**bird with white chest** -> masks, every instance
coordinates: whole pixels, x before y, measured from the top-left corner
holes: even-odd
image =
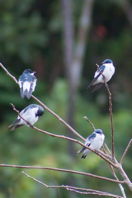
[[[30,99],[32,95],[32,94],[34,91],[36,86],[37,78],[35,77],[35,73],[37,72],[35,72],[30,69],[28,69],[24,70],[24,71],[20,77],[19,76],[18,82],[20,89],[20,94],[22,98],[26,97],[26,98]]]
[[[115,68],[113,64],[113,61],[110,59],[105,59],[102,63],[98,68],[94,75],[94,79],[92,81],[89,85],[88,87],[91,88],[95,88],[96,91],[96,88],[100,88],[106,81],[106,83],[110,81],[110,80],[114,74],[115,72]]]
[[[105,137],[105,136],[102,129],[95,129],[93,133],[89,136],[86,138],[85,145],[89,147],[91,149],[96,150],[100,150],[100,149],[103,145]],[[85,147],[84,147],[77,153],[83,153],[81,158],[84,158],[85,159],[87,155],[90,151],[91,150],[89,150]]]
[[[8,128],[11,130],[14,130],[19,127],[24,125],[28,126],[30,125],[28,124],[33,125],[38,121],[39,117],[43,115],[44,111],[44,108],[42,106],[35,104],[31,104],[29,105],[20,112],[20,116],[18,116],[16,120],[10,125],[9,126]]]

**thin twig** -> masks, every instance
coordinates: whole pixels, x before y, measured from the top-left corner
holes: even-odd
[[[68,190],[76,193],[83,194],[87,194],[88,195],[89,194],[101,196],[104,196],[116,198],[124,198],[122,196],[111,194],[109,192],[109,194],[105,192],[104,193],[102,192],[103,193],[96,192],[98,193],[94,192],[89,192],[83,191],[72,189],[68,188],[70,189],[66,189]]]
[[[32,98],[36,101],[42,106],[50,113],[55,117],[69,129],[74,135],[78,136],[81,140],[85,141],[85,138],[82,136],[74,129],[65,121],[57,114],[54,112],[49,108],[42,102],[36,97],[33,95],[32,94]]]
[[[117,168],[120,173],[124,179],[125,180],[119,183],[125,183],[128,185],[128,186],[131,191],[132,189],[132,184],[130,180],[122,167],[122,166],[116,159],[114,155],[112,155],[114,158],[114,163],[112,162],[107,158],[106,158],[99,153],[101,152],[93,151],[94,152],[97,154],[111,165],[116,168]],[[59,116],[47,107],[47,106],[34,96],[31,97],[40,104],[48,111],[53,115],[62,123],[68,128],[75,134],[79,137],[84,141],[85,141],[85,138],[84,138],[75,130],[69,125]],[[112,102],[111,95],[110,95],[109,99],[109,103],[111,100],[111,105],[108,106],[111,106],[111,123],[112,135],[113,133],[112,138],[112,146],[113,144],[112,148],[114,148],[114,134],[112,114]],[[0,164],[0,167],[7,167],[24,168],[30,168],[33,166],[28,166],[12,165],[4,164]],[[18,83],[15,77],[9,73],[7,69],[0,63],[0,66],[7,74],[9,76],[18,84]],[[79,141],[75,140],[76,143],[80,143],[79,144],[84,146],[90,150],[89,147],[87,147]],[[54,134],[52,136],[56,137],[58,136]],[[45,169],[51,170],[51,169],[51,168],[46,167],[48,168]],[[42,130],[41,132],[46,133],[44,132],[47,132]],[[115,180],[116,183],[118,183],[118,182],[119,181]],[[109,90],[108,88],[107,92]],[[32,126],[31,126],[32,128],[34,127]],[[113,182],[115,181],[113,180],[112,180]],[[69,171],[64,171],[67,172]],[[53,169],[52,167],[52,169],[52,171]],[[59,169],[58,171],[60,171]],[[114,152],[114,149],[113,150]]]
[[[49,112],[53,115],[68,128],[76,135],[79,137],[84,141],[85,141],[85,138],[84,138],[75,130],[67,123],[59,116],[49,108],[42,102],[37,98],[36,97],[32,95],[32,98],[36,101],[42,106]],[[18,84],[18,82],[14,76],[4,67],[2,63],[0,63],[0,66],[7,74],[8,75]],[[84,146],[90,150],[94,152],[106,161],[115,167],[117,166],[114,164],[106,158],[100,154],[98,153],[100,152],[95,151],[84,145]],[[77,143],[77,141],[80,145],[83,145],[80,141],[80,144],[79,141],[75,140],[76,141],[73,141]],[[35,129],[34,127],[30,125],[31,124],[27,122],[27,124],[31,127]],[[20,118],[22,116],[20,115],[18,110],[15,111],[19,114]],[[52,136],[54,136],[53,134]],[[42,130],[41,131],[42,133]],[[70,141],[70,138],[69,139]]]
[[[132,191],[132,183],[128,177],[121,164],[119,164],[119,168],[118,169],[122,177],[125,179],[126,183],[131,191]]]
[[[53,171],[64,172],[72,174],[82,175],[85,176],[92,177],[103,180],[111,182],[120,183],[124,184],[127,182],[125,181],[117,181],[117,180],[105,177],[92,174],[93,173],[88,173],[80,171],[78,171],[67,169],[57,168],[51,167],[35,166],[24,165],[8,164],[0,164],[0,167],[8,167],[17,168],[32,169],[39,169]]]
[[[117,168],[116,165],[117,164],[114,164],[110,159],[109,161],[110,157],[111,156],[105,155],[106,154],[100,151],[97,151],[90,148],[81,142],[77,140],[63,135],[59,135],[52,133],[51,133],[47,131],[45,131],[36,127],[32,125],[21,116],[19,112],[12,103],[13,110],[16,112],[17,112],[17,113],[21,119],[23,119],[27,124],[27,125],[33,129],[37,130],[37,131],[45,134],[50,136],[64,139],[71,141],[75,143],[77,143],[84,147],[85,147],[91,151],[95,153],[107,162],[113,166]]]
[[[85,141],[85,138],[82,136],[74,129],[66,122],[57,114],[54,112],[43,103],[37,98],[36,97],[32,95],[32,98],[40,104],[42,105],[40,106],[42,106],[50,113],[55,117],[62,123],[73,133],[74,133],[74,135],[78,136],[78,137],[84,141]],[[17,85],[18,83],[18,82],[16,78],[4,67],[2,63],[0,63],[0,67],[5,71],[7,75],[11,77],[15,82]]]
[[[17,85],[18,83],[18,82],[16,78],[4,67],[2,63],[0,63],[0,67],[6,72],[6,74],[14,80]]]
[[[34,181],[46,187],[47,188],[62,188],[67,190],[77,192],[75,193],[88,194],[92,194],[94,195],[105,196],[119,198],[123,198],[120,196],[109,193],[101,191],[90,189],[86,188],[82,188],[74,186],[64,185],[48,185],[45,183],[41,181],[30,175],[24,171],[22,171],[23,174]]]
[[[86,116],[83,117],[83,118],[90,123],[91,126],[94,131],[96,129],[92,121]]]
[[[131,139],[128,144],[121,158],[120,162],[122,165],[123,161],[123,160],[128,150],[132,143],[132,139]]]
[[[123,196],[123,198],[126,198],[126,196],[124,188],[122,184],[118,184],[120,189]],[[110,165],[110,167],[114,176],[117,180],[118,181],[119,180],[117,176],[113,167],[113,166]],[[111,154],[111,152],[108,146],[107,145],[106,143],[105,145],[105,151],[110,154]]]
[[[112,158],[114,161],[115,156],[114,145],[114,130],[113,119],[112,104],[112,95],[110,91],[109,87],[105,80],[105,77],[103,76],[105,84],[106,89],[108,93],[109,99],[109,107],[110,121],[111,128],[112,142]]]
[[[122,177],[123,177],[127,184],[130,190],[132,191],[132,182],[130,180],[122,167],[121,163],[118,162],[116,158],[115,159],[115,163],[118,164],[118,170],[120,173]],[[108,152],[109,154],[110,152],[110,150],[106,144],[105,143],[105,147]],[[114,168],[112,166],[110,165],[111,168]],[[119,189],[122,189],[123,185],[122,187]],[[113,170],[114,170],[115,169],[113,169]],[[122,191],[123,193],[123,190]],[[124,192],[125,194],[125,191]]]
[[[123,185],[119,183],[120,184],[118,184],[120,189],[123,196],[123,198],[127,198],[125,192]],[[111,166],[110,166],[112,170],[114,176],[117,180],[118,182],[119,180],[117,176],[113,167]]]

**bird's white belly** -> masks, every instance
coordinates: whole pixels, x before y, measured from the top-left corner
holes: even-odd
[[[32,125],[38,121],[38,116],[36,116],[36,113],[37,109],[35,108],[33,108],[29,110],[24,113],[22,111],[21,115],[24,119],[24,120],[21,118],[22,125],[23,124],[28,126],[29,125],[25,122],[27,121],[28,122]],[[25,119],[26,121],[24,121]]]
[[[98,150],[102,147],[104,140],[104,135],[99,136],[101,135],[97,135],[97,136],[91,144],[90,147],[92,149]]]
[[[23,88],[24,92],[26,90],[28,90],[29,92],[31,83],[26,81],[26,82],[23,83]]]
[[[108,82],[112,77],[115,71],[115,69],[113,65],[109,65],[111,66],[106,66],[105,70],[103,72],[98,78],[96,81],[96,83],[104,83],[104,78],[105,76],[105,81]],[[96,75],[97,77],[97,74]]]

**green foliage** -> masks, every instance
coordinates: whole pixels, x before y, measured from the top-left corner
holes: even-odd
[[[33,58],[38,54],[40,50],[45,44],[47,39],[46,34],[42,27],[42,20],[39,13],[38,12],[34,12],[30,14],[29,13],[29,12],[31,8],[31,3],[33,3],[33,0],[23,2],[13,1],[8,0],[8,2],[3,2],[3,9],[1,9],[1,25],[0,44],[1,42],[0,48],[1,54],[0,52],[0,57],[2,57],[7,58],[5,54],[9,55],[7,60],[11,57],[15,57],[16,59],[20,60],[24,63],[33,63]]]

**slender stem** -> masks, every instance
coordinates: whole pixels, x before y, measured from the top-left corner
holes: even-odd
[[[92,121],[86,116],[83,117],[83,118],[90,123],[91,126],[94,131],[96,129]]]
[[[122,167],[121,163],[118,162],[116,158],[115,157],[115,162],[118,166],[118,170],[123,178],[126,182],[126,183],[131,191],[132,191],[132,182],[130,180]],[[108,153],[110,153],[110,150],[106,144],[105,143],[105,147]],[[123,194],[124,193],[125,193],[124,189],[122,189],[123,187],[124,186],[120,187],[120,188]],[[110,164],[111,169],[114,170],[112,166]]]
[[[117,181],[117,180],[105,177],[92,174],[93,173],[87,173],[85,172],[72,170],[68,169],[56,168],[51,167],[35,166],[21,165],[9,164],[0,164],[0,167],[8,167],[17,168],[32,169],[39,169],[52,171],[65,172],[73,174],[76,174],[85,176],[92,177],[103,180],[111,182],[120,183],[127,183],[124,181]]]
[[[110,194],[105,194],[105,191],[103,195],[103,193],[89,192],[82,191],[73,189],[68,188],[70,189],[67,190],[77,193],[85,195],[83,194],[87,195],[90,194],[94,195],[103,196],[111,197],[112,196],[114,198],[124,198],[122,196]]]
[[[127,152],[132,143],[132,139],[131,139],[128,144],[121,158],[120,162],[122,165],[122,163]]]
[[[105,86],[109,96],[109,107],[110,121],[111,128],[112,140],[112,158],[114,161],[115,156],[114,145],[114,130],[113,119],[112,104],[112,95],[109,88],[108,84],[105,82]]]
[[[17,85],[18,83],[18,82],[16,78],[4,67],[2,63],[0,63],[0,67],[6,72],[6,74],[14,80]]]
[[[118,169],[123,178],[125,179],[126,183],[131,191],[132,191],[132,183],[125,172],[121,164],[119,164],[119,168]]]
[[[30,175],[24,171],[22,171],[23,174],[34,181],[42,185],[47,188],[62,188],[67,190],[77,192],[75,193],[88,194],[92,194],[101,196],[105,196],[119,198],[123,198],[120,196],[116,195],[102,191],[95,190],[86,188],[82,188],[74,186],[66,185],[49,185],[41,181]]]
[[[47,131],[45,131],[36,127],[32,125],[20,115],[19,111],[17,110],[13,104],[11,104],[13,108],[14,111],[18,113],[19,117],[24,120],[27,124],[27,125],[33,129],[37,130],[37,131],[48,135],[54,137],[65,139],[79,144],[84,147],[85,147],[91,151],[95,153],[107,162],[113,166],[116,167],[116,163],[115,165],[111,160],[107,159],[110,157],[108,155],[104,155],[106,154],[100,151],[97,151],[90,148],[81,142],[75,139],[62,135],[57,135],[53,133],[51,133]]]
[[[55,117],[69,129],[73,134],[77,136],[84,141],[85,141],[85,138],[83,137],[74,129],[65,121],[57,114],[54,112],[49,108],[42,102],[36,97],[32,95],[32,98],[45,108],[45,109]]]
[[[123,196],[123,198],[127,198],[125,192],[123,185],[119,183],[120,184],[118,184],[120,189]],[[111,166],[110,166],[112,170],[114,176],[117,180],[118,182],[119,180],[117,176],[113,167]]]
[[[50,113],[55,117],[62,123],[73,133],[74,133],[74,135],[78,136],[78,137],[84,141],[85,141],[85,138],[83,137],[74,129],[65,121],[57,114],[54,112],[49,108],[42,102],[36,97],[32,95],[32,98],[36,101],[42,106]],[[5,71],[7,75],[11,77],[15,82],[17,85],[18,83],[18,82],[16,78],[4,67],[2,63],[0,63],[0,67]]]
[[[67,123],[59,116],[45,105],[44,103],[39,100],[39,99],[32,95],[32,98],[45,108],[45,109],[53,115],[68,128],[75,134],[79,137],[84,141],[85,141],[85,138],[84,138],[75,130]],[[77,140],[73,141],[77,143],[78,142],[79,144],[84,146],[90,150],[94,152],[102,158],[113,166],[117,168],[116,164],[112,162],[103,156],[97,151],[95,151],[86,146]],[[3,65],[4,64],[0,63],[0,66],[7,74],[8,75],[18,84],[18,82],[14,76],[9,72],[8,71]],[[33,126],[29,125],[31,124],[27,122],[28,125],[33,128]],[[20,112],[16,110],[16,111],[19,115],[21,117],[19,113]],[[56,136],[54,135],[52,134],[52,136]],[[43,131],[45,133],[42,129],[41,132]],[[69,139],[70,141],[70,138]]]
[[[112,106],[112,100],[111,93],[107,84],[108,83],[105,83],[107,90],[109,94],[109,109],[111,122],[112,138],[112,157],[114,160],[114,162],[112,162],[108,156],[104,156],[107,154],[100,152],[102,151],[97,151],[93,150],[86,146],[78,140],[67,137],[62,136],[59,138],[63,138],[77,143],[81,145],[81,146],[85,146],[88,149],[94,152],[111,165],[116,168],[117,168],[120,173],[124,179],[124,181],[122,181],[118,182],[118,180],[108,179],[110,178],[106,179],[106,180],[117,183],[126,183],[130,189],[131,191],[132,189],[132,184],[130,180],[122,167],[122,166],[116,159],[114,155],[114,129],[113,125]],[[85,138],[84,138],[75,130],[69,125],[59,116],[47,107],[47,106],[34,96],[31,97],[40,104],[49,112],[53,115],[62,123],[68,128],[76,135],[84,141],[85,141]],[[76,171],[73,171],[71,172],[66,169],[64,169],[65,171],[61,171],[64,170],[62,169],[58,170],[57,168],[41,167],[41,168],[37,166],[26,166],[16,165],[4,164],[0,164],[0,167],[5,167],[24,168],[29,168],[53,170],[55,170],[64,172],[68,172],[76,174],[80,174],[81,172],[80,173],[76,173]],[[10,76],[18,85],[18,82],[16,78],[11,74],[8,71],[0,62],[0,67],[5,71],[8,76]],[[38,131],[55,137],[59,137],[59,135],[56,135],[40,129],[38,129]],[[125,150],[121,160],[122,161],[129,147],[128,146]],[[82,172],[84,173],[81,175],[91,176],[92,178],[93,174]],[[32,126],[27,122],[28,125],[34,129],[37,130],[37,128]],[[102,178],[101,176],[97,176],[95,175],[96,179],[97,178],[103,179]]]

